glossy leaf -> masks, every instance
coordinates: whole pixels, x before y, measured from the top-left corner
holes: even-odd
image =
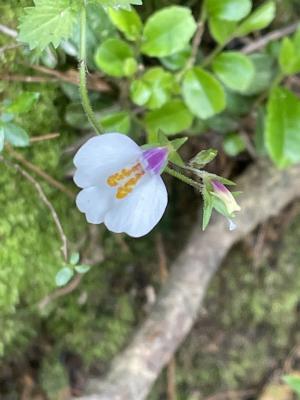
[[[24,129],[13,123],[7,122],[9,123],[6,123],[0,124],[0,134],[2,131],[2,133],[7,141],[12,145],[16,147],[25,147],[29,146],[29,137],[27,133]]]
[[[146,114],[145,119],[146,126],[149,131],[158,131],[160,128],[164,133],[169,135],[178,133],[183,131],[189,128],[192,124],[193,116],[181,100],[172,100],[165,104],[164,106],[157,110],[151,111]]]
[[[283,168],[296,163],[300,162],[300,100],[292,93],[289,90],[277,87],[272,91],[268,102],[265,135],[266,147],[269,155],[277,166]]]
[[[223,44],[227,42],[233,35],[236,30],[237,26],[237,22],[233,21],[228,21],[217,18],[210,18],[209,21],[209,29],[212,36],[219,44]]]
[[[95,56],[95,63],[101,70],[109,75],[116,77],[121,77],[126,75],[124,65],[127,59],[134,57],[133,51],[129,45],[125,42],[119,39],[108,39],[104,42],[103,42],[97,50]]]
[[[69,267],[63,267],[63,268],[59,270],[55,277],[55,282],[58,287],[61,287],[65,285],[70,281],[74,274],[74,271]]]
[[[250,58],[245,55],[238,52],[228,52],[230,51],[222,53],[215,58],[212,65],[214,71],[219,78],[226,86],[235,91],[242,92],[247,89],[253,78],[255,70]]]
[[[185,102],[193,114],[203,119],[206,119],[220,112],[224,109],[226,104],[225,93],[220,83],[215,79],[213,75],[198,67],[194,67],[185,74],[183,82],[182,92]]]
[[[69,262],[70,262],[70,264],[74,265],[78,264],[78,263],[80,259],[80,254],[77,252],[75,252],[71,254]]]
[[[146,22],[143,33],[141,51],[147,55],[157,57],[163,57],[171,55],[183,49],[188,43],[192,37],[196,29],[196,23],[189,8],[177,6],[171,6],[155,12]]]
[[[279,61],[280,67],[282,72],[287,75],[291,75],[300,72],[300,40],[298,44],[295,40],[292,40],[289,38],[284,38],[281,45],[279,57]]]
[[[210,17],[231,21],[238,21],[242,19],[248,15],[251,10],[252,4],[251,0],[206,0],[206,9],[209,16]]]
[[[117,112],[108,114],[101,119],[101,123],[105,130],[105,131],[110,132],[119,132],[124,134],[128,134],[130,130],[130,117],[128,113],[124,111],[120,111],[122,112]]]
[[[127,10],[110,8],[108,12],[110,18],[112,22],[125,36],[128,40],[132,40],[134,41],[140,38],[143,26],[140,18],[137,12],[133,8],[129,11]]]
[[[276,5],[274,1],[267,1],[256,9],[249,17],[244,20],[238,28],[237,33],[238,36],[243,36],[247,35],[251,32],[263,29],[267,27],[271,23],[275,17],[276,11]]]

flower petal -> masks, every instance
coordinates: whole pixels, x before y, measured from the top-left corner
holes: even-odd
[[[147,234],[160,220],[165,210],[168,198],[167,191],[164,182],[160,176],[153,176],[147,175],[140,183],[126,198],[117,201],[111,209],[105,214],[104,222],[108,229],[116,233],[124,232],[133,237],[139,237]]]
[[[140,155],[142,151],[136,143],[126,135],[117,133],[109,133],[93,137],[90,139],[79,149],[74,158],[74,163],[77,168],[84,167],[94,168],[114,163],[119,162],[125,165],[131,160],[135,160]]]
[[[102,185],[99,187],[90,187],[80,191],[76,198],[76,204],[78,208],[81,212],[85,213],[87,221],[93,224],[99,224],[103,222],[105,214],[109,209],[114,195],[114,191],[106,185]]]

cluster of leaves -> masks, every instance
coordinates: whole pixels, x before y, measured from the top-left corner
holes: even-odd
[[[70,255],[70,258],[68,264],[64,265],[57,273],[55,279],[56,285],[60,287],[66,285],[71,279],[74,275],[75,272],[82,274],[86,273],[90,270],[90,266],[85,264],[79,264],[80,256],[79,252],[75,252]]]
[[[100,41],[88,54],[88,65],[103,72],[120,87],[122,109],[110,110],[118,106],[119,99],[103,113],[102,103],[100,120],[106,130],[115,130],[128,134],[134,124],[146,131],[149,144],[166,142],[165,136],[183,133],[193,135],[212,130],[224,134],[224,151],[234,157],[247,148],[244,138],[240,133],[243,117],[257,109],[255,143],[258,155],[267,155],[280,167],[285,167],[300,161],[300,142],[298,131],[300,124],[299,110],[300,104],[298,98],[289,90],[279,85],[283,79],[300,71],[300,32],[296,33],[292,38],[286,38],[261,52],[249,55],[241,51],[223,50],[228,43],[269,26],[276,14],[275,0],[267,0],[253,10],[252,0],[204,0],[198,22],[189,8],[181,6],[169,6],[156,11],[144,21],[131,5],[139,5],[141,1],[90,0],[86,4],[95,18],[95,7],[103,8],[101,18],[110,26],[107,38],[101,37]],[[75,44],[75,54],[78,59],[78,24],[74,22],[85,2],[64,0],[53,3],[46,0],[35,0],[35,7],[28,8],[21,20],[19,39],[29,44],[30,48],[44,49],[50,44],[67,48],[67,42]],[[215,51],[205,57],[200,49],[196,48],[193,41],[207,23],[210,35],[216,43]],[[216,201],[211,190],[211,177],[204,182],[203,197],[209,211]],[[182,167],[183,163],[177,151],[186,140],[182,140],[172,151],[170,161]],[[78,126],[78,108],[72,106],[66,120],[76,113],[74,126]],[[90,31],[99,29],[100,24],[91,24]],[[215,205],[216,210],[224,214],[223,208]],[[262,104],[266,98],[267,102],[266,110]],[[160,130],[165,135],[158,135]]]

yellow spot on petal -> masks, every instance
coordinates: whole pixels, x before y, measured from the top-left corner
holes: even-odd
[[[125,198],[128,194],[132,192],[136,185],[142,177],[144,175],[144,171],[140,163],[136,163],[133,167],[129,168],[124,168],[110,176],[107,180],[107,184],[112,187],[117,187],[116,198],[121,199]]]

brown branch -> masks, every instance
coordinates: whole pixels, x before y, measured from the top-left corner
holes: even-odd
[[[42,83],[56,82],[60,81],[56,78],[47,77],[37,76],[17,75],[5,74],[3,75],[1,75],[0,78],[3,81],[12,81],[30,83]]]
[[[254,52],[263,48],[269,43],[276,40],[280,39],[295,32],[299,26],[299,22],[297,22],[283,28],[273,31],[243,47],[240,51],[245,54],[249,54]]]
[[[16,38],[18,34],[17,31],[6,26],[7,25],[0,24],[0,32],[10,37],[15,38]]]
[[[41,142],[49,140],[51,140],[55,139],[61,135],[58,133],[49,133],[44,135],[31,137],[30,140],[31,143]]]
[[[177,349],[190,331],[196,319],[209,283],[232,245],[249,233],[258,225],[279,212],[296,197],[300,197],[300,165],[284,171],[279,171],[265,162],[256,164],[248,169],[238,183],[238,188],[244,192],[239,200],[242,210],[237,219],[238,230],[232,232],[228,231],[227,222],[221,217],[216,218],[203,234],[198,225],[194,230],[186,247],[171,268],[169,277],[152,311],[138,330],[127,347],[114,361],[108,376],[89,380],[85,396],[80,400],[142,400],[146,398],[154,382],[162,370],[168,363]]]
[[[17,171],[29,181],[33,186],[36,190],[40,198],[49,210],[60,237],[62,243],[61,250],[63,257],[64,261],[67,262],[68,256],[67,239],[61,224],[60,220],[56,211],[46,195],[38,181],[37,181],[25,170],[19,165],[8,161],[1,157],[1,161],[5,163],[9,167]]]
[[[67,188],[60,182],[56,180],[40,168],[27,160],[19,153],[13,150],[10,146],[5,146],[8,150],[10,155],[17,160],[28,169],[35,173],[39,176],[46,180],[49,184],[67,195],[69,198],[74,199],[75,195],[72,191]]]
[[[83,275],[78,273],[75,276],[67,285],[61,288],[56,289],[56,290],[45,297],[38,303],[38,307],[41,311],[48,305],[55,300],[68,294],[74,291],[79,285],[82,279]]]

